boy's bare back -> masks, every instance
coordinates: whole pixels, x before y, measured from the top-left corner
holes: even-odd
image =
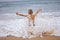
[[[29,23],[29,25],[31,21],[34,25],[35,18],[38,13],[42,11],[43,10],[39,9],[38,10],[34,15],[32,10],[31,8],[28,12],[28,15],[23,14],[19,14],[17,11],[16,15],[23,16],[28,18]]]

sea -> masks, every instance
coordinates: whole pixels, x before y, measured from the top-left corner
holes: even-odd
[[[18,16],[17,17],[16,12],[18,12],[22,14],[28,14],[28,10],[31,9],[33,10],[33,13],[37,12],[38,9],[42,9],[42,12],[38,12],[40,13],[36,16],[36,21],[35,22],[36,26],[34,28],[34,34],[36,30],[36,34],[44,31],[45,30],[49,30],[54,29],[55,31],[54,30],[54,35],[59,36],[60,36],[60,1],[58,0],[25,0],[27,1],[24,0],[22,1],[5,1],[1,2],[0,0],[0,36],[4,36],[11,35],[19,37],[25,37],[23,38],[28,37],[28,31],[27,33],[28,25],[27,18],[26,17]]]

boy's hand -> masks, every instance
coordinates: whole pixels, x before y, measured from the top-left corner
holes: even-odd
[[[18,12],[16,12],[16,15],[18,15]]]
[[[35,14],[35,16],[40,12],[43,10],[40,8],[39,8]]]

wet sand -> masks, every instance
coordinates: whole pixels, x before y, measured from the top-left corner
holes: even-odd
[[[0,37],[0,40],[60,40],[60,36],[44,36],[43,38],[39,37],[32,38],[28,39],[27,38],[25,39],[21,37],[10,36],[8,37]]]

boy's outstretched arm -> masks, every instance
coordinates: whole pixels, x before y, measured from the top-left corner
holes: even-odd
[[[38,10],[34,15],[36,16],[40,11],[41,13],[42,9],[38,9]]]
[[[27,17],[26,16],[28,15],[20,14],[17,12],[16,15],[23,16]]]

